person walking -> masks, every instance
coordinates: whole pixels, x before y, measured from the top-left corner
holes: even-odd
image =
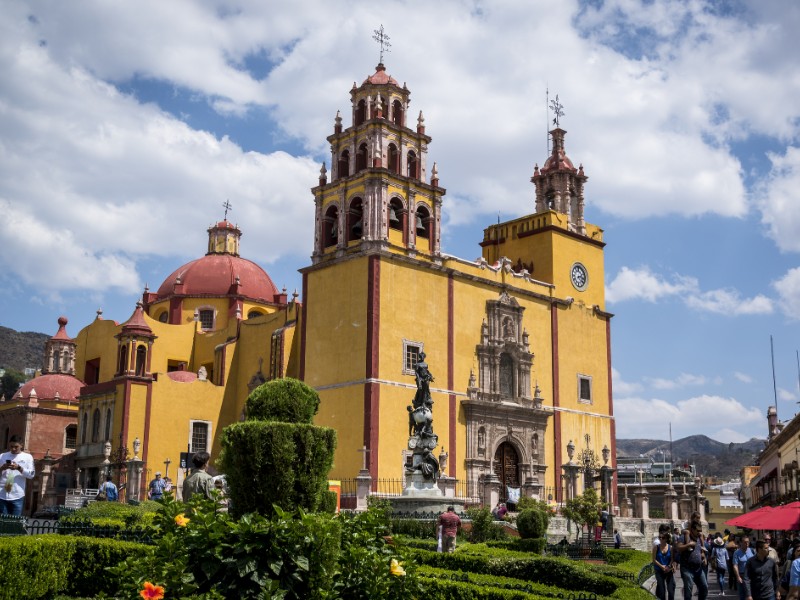
[[[668,530],[661,534],[659,543],[653,546],[652,553],[654,571],[656,579],[656,597],[660,600],[674,600],[676,586],[674,577],[675,565],[675,554],[672,543],[672,537]]]
[[[739,600],[747,600],[750,596],[749,582],[747,576],[746,565],[748,560],[755,555],[754,551],[749,546],[749,537],[745,535],[740,540],[738,549],[734,552],[732,562],[732,570],[738,585],[738,590]]]
[[[460,518],[455,514],[453,506],[449,506],[446,512],[440,515],[438,523],[442,526],[443,546],[443,551],[450,553],[454,552],[456,545],[456,539],[458,531],[461,526]]]
[[[675,547],[679,557],[681,576],[683,583],[684,600],[691,600],[696,585],[698,600],[706,600],[708,593],[708,587],[705,569],[707,563],[701,523],[692,519],[689,524],[689,529],[681,535],[681,539]]]
[[[34,460],[30,454],[22,451],[22,440],[20,436],[14,434],[9,440],[9,451],[0,454],[0,515],[22,516],[25,497],[26,480],[34,478]]]
[[[155,478],[150,482],[148,490],[148,498],[152,500],[162,500],[166,485],[165,481],[162,478],[161,472],[155,472]]]
[[[728,555],[722,535],[718,533],[713,542],[709,561],[713,568],[716,572],[718,584],[720,589],[720,595],[724,595],[726,582],[728,559]]]
[[[749,558],[746,563],[746,570],[750,588],[750,593],[749,597],[753,600],[774,600],[779,581],[777,564],[769,557],[769,547],[764,539],[756,541],[756,550],[755,555]]]
[[[115,502],[119,499],[119,494],[117,486],[113,482],[112,476],[108,475],[105,482],[100,489],[100,493],[105,494],[105,500],[111,502]]]
[[[620,549],[621,547],[622,540],[621,535],[616,528],[613,530],[614,536],[614,548],[616,549]]]

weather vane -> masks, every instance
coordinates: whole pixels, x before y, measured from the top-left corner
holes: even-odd
[[[380,29],[374,31],[373,39],[379,43],[380,47],[380,59],[379,61],[382,65],[384,52],[390,52],[391,45],[389,41],[389,37],[384,31],[383,25],[381,23]]]
[[[226,198],[226,201],[221,205],[225,208],[224,219],[225,220],[227,220],[227,217],[228,211],[232,209],[232,206]]]
[[[563,106],[559,101],[559,97],[557,94],[555,100],[550,101],[550,107],[553,111],[555,115],[553,122],[556,127],[559,127],[559,119],[565,115],[563,108]]]

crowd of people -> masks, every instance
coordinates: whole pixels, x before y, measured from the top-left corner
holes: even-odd
[[[670,525],[662,524],[652,546],[652,557],[656,582],[656,596],[661,600],[674,600],[676,576],[681,576],[684,600],[690,600],[696,587],[698,600],[705,600],[710,595],[723,596],[727,590],[737,592],[739,600],[800,600],[800,534],[793,532],[782,532],[775,537],[767,531],[756,539],[745,534],[733,535],[727,530],[704,536],[699,513],[694,512],[684,529],[676,528],[670,532]],[[718,591],[709,591],[709,577],[715,573]]]

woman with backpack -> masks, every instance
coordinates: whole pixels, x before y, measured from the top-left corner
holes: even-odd
[[[672,542],[672,537],[668,529],[664,532],[660,532],[658,543],[653,545],[652,553],[653,563],[656,580],[656,595],[659,600],[674,600],[675,590],[676,585],[674,576],[675,558]]]

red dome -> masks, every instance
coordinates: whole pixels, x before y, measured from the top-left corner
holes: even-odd
[[[61,400],[76,400],[80,392],[80,389],[86,385],[75,377],[71,375],[61,374],[47,374],[33,379],[25,383],[15,394],[13,398],[15,400],[26,399],[30,397],[32,389],[36,391],[36,397],[40,400],[49,400],[54,399],[57,392]]]
[[[372,75],[366,78],[363,83],[366,84],[368,83],[381,85],[388,84],[398,85],[397,81],[386,73],[385,66],[381,63],[376,68],[376,72]]]
[[[222,297],[232,295],[265,302],[274,302],[278,290],[269,276],[261,267],[249,260],[229,254],[210,254],[186,264],[175,271],[162,283],[157,292],[156,302],[172,296],[189,296]]]

